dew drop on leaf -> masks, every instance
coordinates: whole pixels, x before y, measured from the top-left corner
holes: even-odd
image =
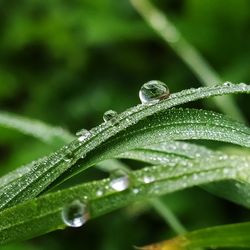
[[[113,119],[117,116],[117,112],[112,110],[109,110],[104,113],[103,118],[104,122],[107,122]]]
[[[82,142],[86,140],[86,139],[90,137],[91,133],[87,130],[85,129],[83,129],[79,131],[76,133],[77,138],[78,136],[78,141]]]
[[[152,176],[144,176],[143,178],[143,182],[147,184],[148,183],[154,182],[155,180],[156,179]]]
[[[117,191],[122,191],[126,190],[129,186],[130,182],[129,177],[126,172],[125,172],[121,170],[116,170],[118,171],[114,171],[111,175],[111,179],[110,184],[109,184],[111,188]]]
[[[103,192],[100,188],[98,191],[97,189],[96,195],[98,196],[102,196],[103,194]]]
[[[224,86],[228,86],[229,87],[233,85],[231,82],[228,81],[223,83]]]
[[[86,223],[86,222],[89,218],[89,215],[86,204],[83,203],[78,200],[76,200],[72,202],[68,204],[67,204],[63,207],[61,215],[62,217],[63,222],[67,225],[71,227],[79,227]]]
[[[157,101],[168,98],[170,94],[170,92],[168,86],[164,83],[160,81],[156,80],[152,80],[142,85],[142,86],[139,92],[139,97],[142,103],[143,104],[148,103],[153,101]]]

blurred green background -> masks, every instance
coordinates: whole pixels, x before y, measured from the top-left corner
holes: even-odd
[[[88,129],[102,122],[102,114],[110,108],[120,112],[129,107],[139,103],[138,91],[143,83],[149,80],[158,79],[168,84],[172,93],[190,87],[199,87],[201,83],[173,51],[154,32],[140,17],[128,1],[104,0],[23,0],[19,1],[9,0],[0,0],[0,109],[41,120],[53,125],[59,125],[74,133],[81,128]],[[250,0],[162,0],[154,2],[171,20],[190,43],[194,45],[211,64],[224,80],[249,83],[250,73]],[[91,221],[82,228],[55,232],[30,241],[1,248],[6,250],[75,249],[122,250],[132,249],[132,245],[143,245],[175,235],[155,211],[143,204],[138,204]],[[188,229],[193,229],[213,225],[243,221],[249,219],[249,212],[241,207],[215,197],[197,188],[170,195],[164,198],[168,204]],[[53,147],[11,130],[0,128],[0,175],[54,150]],[[245,95],[235,97],[246,118],[250,117],[249,101]],[[77,177],[73,182],[78,183],[90,178],[99,178],[103,175],[93,168],[84,176]],[[193,107],[206,108],[203,103],[195,103]]]

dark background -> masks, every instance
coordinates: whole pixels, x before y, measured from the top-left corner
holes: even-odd
[[[81,128],[88,129],[102,122],[102,114],[110,108],[119,112],[139,103],[138,92],[143,83],[152,79],[158,79],[168,84],[172,93],[186,88],[201,86],[200,82],[189,69],[171,49],[139,16],[128,1],[106,0],[1,0],[0,5],[0,106],[3,110],[38,119],[50,124],[61,126],[74,133]],[[184,36],[210,63],[223,79],[235,82],[250,82],[250,4],[249,0],[162,0],[156,2],[158,6],[173,22]],[[143,245],[175,235],[155,211],[143,204],[138,204],[91,221],[81,229],[69,229],[52,233],[27,242],[0,248],[9,250],[72,249],[76,248],[83,249],[118,250],[132,249],[132,245]],[[164,198],[168,204],[189,230],[212,225],[244,221],[250,216],[248,211],[236,205],[213,196],[200,189],[197,188],[170,195]],[[53,148],[36,140],[13,131],[0,128],[0,173],[3,174],[19,166],[50,152]],[[235,98],[247,119],[250,115],[249,98],[243,95]],[[101,175],[98,170],[89,170],[88,177],[96,178]],[[203,103],[190,104],[198,108],[206,108]]]

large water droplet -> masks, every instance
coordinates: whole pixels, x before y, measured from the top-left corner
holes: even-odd
[[[122,191],[126,190],[129,186],[130,182],[129,177],[126,172],[125,172],[121,170],[116,170],[118,171],[114,171],[111,175],[111,180],[110,184],[109,184],[111,188],[117,191]]]
[[[85,129],[83,129],[79,131],[76,133],[77,138],[78,136],[78,141],[82,142],[85,141],[89,136],[90,138],[91,133],[87,130]]]
[[[105,112],[103,116],[103,119],[105,122],[115,119],[116,115],[117,117],[117,112],[112,110],[109,110]]]
[[[164,83],[160,81],[156,80],[153,80],[143,84],[139,92],[139,97],[142,103],[148,103],[153,101],[157,101],[168,98],[170,94],[170,92],[168,86]]]
[[[61,214],[62,216],[62,218],[65,224],[71,227],[79,227],[86,223],[86,222],[89,218],[89,215],[87,210],[87,206],[83,203],[78,200],[76,200],[64,206]]]

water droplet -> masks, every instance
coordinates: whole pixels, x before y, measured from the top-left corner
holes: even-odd
[[[114,171],[111,175],[111,180],[110,184],[109,184],[111,188],[117,191],[122,191],[126,190],[129,186],[130,182],[129,177],[125,172],[121,170],[116,170],[118,171]]]
[[[143,178],[143,182],[147,184],[148,183],[150,183],[156,180],[155,179],[153,176],[144,176]]]
[[[103,120],[106,122],[112,120],[117,116],[117,112],[112,110],[109,110],[105,112],[103,116]]]
[[[139,193],[139,189],[137,188],[135,188],[131,191],[135,194]]]
[[[98,196],[102,196],[103,195],[103,191],[101,190],[97,190],[96,195]]]
[[[168,98],[170,94],[168,86],[164,83],[160,81],[154,80],[144,83],[139,92],[139,97],[141,101],[143,104],[146,103],[154,101],[157,101]]]
[[[67,153],[63,158],[63,160],[66,162],[70,162],[74,159],[74,155],[73,152],[72,152],[68,149],[66,147],[66,151]]]
[[[76,133],[77,138],[78,136],[78,141],[81,142],[85,141],[86,139],[90,137],[91,133],[87,130],[85,129],[83,129],[79,131]]]
[[[65,162],[70,162],[72,158],[71,158],[67,155],[63,158]]]
[[[224,86],[228,86],[229,87],[233,85],[231,82],[228,81],[223,83]]]
[[[86,223],[86,222],[89,218],[89,215],[87,210],[87,206],[83,203],[78,200],[76,200],[72,202],[71,203],[64,206],[61,214],[62,216],[62,218],[65,224],[71,227],[79,227]]]

